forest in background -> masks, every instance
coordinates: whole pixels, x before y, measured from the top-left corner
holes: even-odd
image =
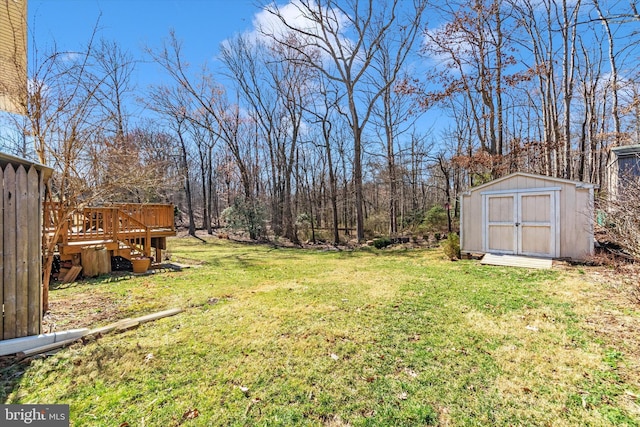
[[[218,48],[219,69],[209,69],[186,63],[179,34],[171,33],[161,46],[136,53],[124,50],[115,42],[101,38],[98,27],[82,52],[35,51],[30,54],[27,117],[10,117],[6,124],[17,131],[3,133],[1,150],[39,161],[56,169],[48,196],[72,207],[111,202],[171,202],[177,206],[177,220],[195,234],[196,227],[211,232],[218,226],[234,226],[247,232],[251,238],[282,237],[291,241],[318,240],[333,242],[382,236],[396,237],[408,232],[455,230],[460,192],[517,170],[594,183],[606,190],[606,173],[611,147],[640,143],[640,17],[634,1],[562,0],[425,1],[299,0],[285,5],[265,7],[261,26],[253,32],[235,35]],[[142,60],[156,62],[166,76],[165,83],[145,88],[135,87],[131,77]],[[144,108],[144,114],[132,113],[134,105]]]

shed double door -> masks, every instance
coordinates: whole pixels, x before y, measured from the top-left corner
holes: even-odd
[[[557,192],[553,191],[539,192],[531,192],[488,194],[484,195],[484,240],[485,252],[546,257],[556,257],[558,250],[557,246],[558,240],[556,233],[557,227]]]

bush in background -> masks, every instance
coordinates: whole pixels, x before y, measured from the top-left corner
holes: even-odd
[[[446,256],[451,260],[460,259],[461,256],[459,236],[454,233],[449,233],[446,240],[442,242],[441,246]]]
[[[265,227],[266,217],[265,210],[258,204],[236,198],[231,206],[227,208],[222,212],[222,216],[227,226],[232,230],[248,232],[251,239],[255,240],[264,237],[266,229]]]
[[[370,216],[366,218],[364,224],[364,228],[365,236],[373,237],[374,236],[389,232],[389,222],[388,215],[383,213],[379,213]]]
[[[383,238],[374,239],[373,242],[374,247],[378,249],[381,249],[388,246],[392,244],[392,242],[390,238],[386,237],[381,237]]]
[[[405,213],[402,219],[402,227],[405,229],[409,229],[414,231],[419,229],[425,217],[425,211],[421,209],[417,209],[415,210],[411,210]]]
[[[442,206],[438,205],[433,205],[426,214],[422,224],[421,224],[423,228],[429,231],[442,231],[447,230],[448,225],[447,212]]]
[[[636,260],[640,260],[640,178],[628,178],[623,181],[625,185],[621,185],[616,196],[602,200],[600,204],[604,209],[603,213],[605,217],[598,220],[604,223],[604,230],[608,239],[612,242],[620,246],[625,252]]]

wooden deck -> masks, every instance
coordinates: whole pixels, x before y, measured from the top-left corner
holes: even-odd
[[[166,237],[175,236],[174,206],[165,204],[113,204],[108,206],[94,207],[88,207],[74,211],[62,226],[57,242],[58,249],[61,259],[70,259],[76,254],[81,253],[83,248],[94,246],[103,246],[110,251],[112,256],[120,256],[129,259],[135,256],[151,256],[154,248],[156,260],[160,260],[162,250],[166,249]],[[50,238],[54,235],[55,225],[60,214],[59,205],[54,202],[45,204],[44,212],[45,232]]]

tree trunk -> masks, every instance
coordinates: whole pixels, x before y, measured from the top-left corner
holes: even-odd
[[[612,109],[611,113],[614,121],[615,145],[619,145],[622,139],[620,113],[619,112],[618,87],[618,74],[616,58],[614,48],[614,39],[607,19],[603,15],[598,0],[593,0],[594,5],[598,13],[598,15],[607,35],[608,45],[608,56],[610,65],[612,94]]]
[[[180,143],[181,155],[181,161],[183,170],[185,195],[187,203],[188,216],[189,220],[188,231],[189,235],[195,236],[195,225],[193,208],[192,203],[192,196],[188,163],[186,144],[183,137],[181,129],[177,132]]]
[[[330,194],[330,198],[332,210],[333,234],[333,242],[336,246],[339,242],[339,221],[338,217],[337,194],[337,182],[334,169],[333,170],[332,151],[330,145],[330,139],[325,129],[325,143],[328,167],[329,171]]]
[[[203,196],[203,209],[202,228],[208,232],[208,234],[211,234],[211,224],[209,212],[208,208],[209,208],[208,198],[207,183],[206,176],[207,178],[207,172],[205,162],[205,158],[206,154],[199,148],[200,166],[200,171],[202,178],[201,185],[201,189]]]

